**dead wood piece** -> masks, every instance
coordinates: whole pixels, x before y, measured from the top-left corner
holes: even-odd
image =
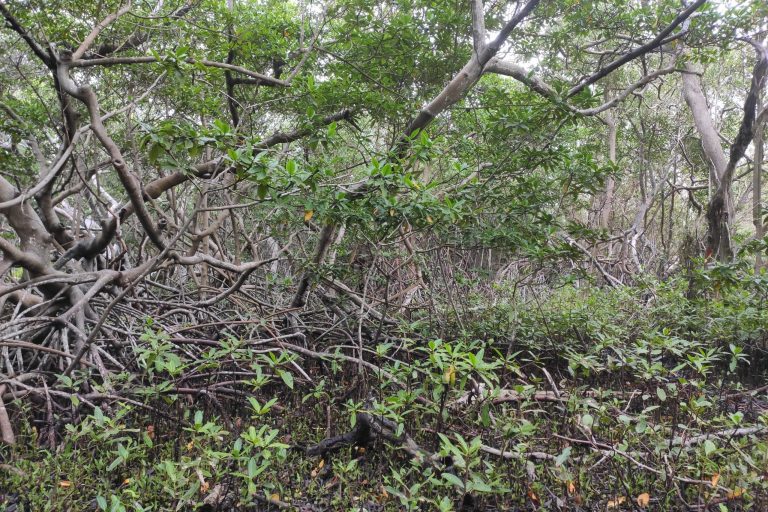
[[[317,444],[305,448],[304,450],[307,455],[314,456],[322,456],[329,452],[334,451],[347,446],[367,446],[371,440],[371,422],[369,414],[359,413],[356,418],[355,427],[350,431],[344,434],[327,438]]]
[[[370,444],[374,439],[379,438],[397,445],[421,463],[438,466],[440,457],[423,449],[406,433],[397,436],[397,425],[389,419],[365,413],[358,413],[354,429],[344,434],[328,438],[315,445],[305,448],[305,453],[312,456],[323,455],[329,452],[337,450],[346,446],[359,446],[364,447]]]

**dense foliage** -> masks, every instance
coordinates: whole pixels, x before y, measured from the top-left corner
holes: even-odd
[[[654,1],[243,0],[85,1],[0,0],[0,375],[0,510],[698,510],[766,510],[768,292],[766,218],[762,180],[768,47],[768,7],[764,2]]]

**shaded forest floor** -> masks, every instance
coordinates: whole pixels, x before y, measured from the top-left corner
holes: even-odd
[[[265,323],[263,339],[237,337],[238,325],[187,326],[170,333],[148,321],[139,342],[110,352],[126,367],[104,383],[90,367],[51,382],[35,374],[22,379],[29,392],[5,400],[17,438],[17,445],[0,447],[0,510],[446,510],[768,510],[768,425],[766,278],[743,270],[704,274],[696,282],[680,279],[613,289],[569,285],[526,297],[499,294],[494,304],[477,304],[440,326],[424,318],[351,334],[348,340],[323,338],[322,334],[275,336]]]

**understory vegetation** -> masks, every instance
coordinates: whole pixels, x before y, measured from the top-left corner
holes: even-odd
[[[762,182],[768,103],[768,5],[763,1],[586,0],[182,0],[86,1],[0,0],[0,457],[0,512],[77,511],[517,511],[705,511],[768,510],[768,227]]]
[[[319,353],[288,341],[269,348],[237,324],[220,333],[217,326],[182,325],[171,335],[158,330],[148,318],[138,342],[124,346],[130,366],[110,378],[129,392],[119,402],[103,403],[110,391],[100,383],[83,393],[85,376],[59,377],[47,392],[48,411],[36,415],[22,405],[20,418],[42,417],[20,422],[17,447],[5,450],[6,470],[2,482],[28,510],[193,510],[213,495],[231,508],[238,504],[255,509],[317,507],[339,510],[421,510],[563,508],[621,508],[632,501],[640,508],[671,510],[697,503],[726,510],[768,507],[768,446],[760,434],[768,427],[768,401],[764,398],[768,335],[768,277],[736,264],[698,271],[693,279],[651,280],[614,290],[570,283],[531,289],[529,301],[519,301],[512,289],[496,289],[493,304],[475,300],[459,326],[454,317],[443,325],[424,319],[399,326],[402,332],[365,346],[364,367],[347,355],[342,342]],[[382,418],[393,428],[388,434],[326,455],[316,445],[336,432],[352,431],[362,412]],[[691,285],[698,287],[697,299],[685,298]],[[415,444],[399,447],[406,437]]]

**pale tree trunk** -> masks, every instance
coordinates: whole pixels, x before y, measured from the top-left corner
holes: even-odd
[[[611,220],[613,216],[613,209],[615,186],[615,181],[613,177],[609,176],[606,181],[603,191],[594,196],[590,213],[589,225],[593,228],[605,230],[609,230],[611,226]],[[616,164],[616,139],[617,133],[615,116],[612,109],[608,109],[603,116],[603,120],[606,125],[606,139],[607,159],[612,164]],[[597,261],[599,250],[598,246],[596,245],[592,248],[591,255],[594,261]],[[604,96],[606,104],[611,100],[610,88],[607,85]],[[611,243],[607,250],[610,255],[612,245]]]
[[[210,254],[209,245],[209,240],[206,234],[209,228],[210,218],[210,214],[207,209],[208,203],[208,189],[207,184],[203,189],[203,197],[201,203],[201,210],[198,220],[198,228],[203,235],[200,241],[202,252],[206,256]],[[208,264],[204,262],[201,265],[201,272],[199,286],[199,295],[201,299],[206,299],[209,289],[209,271]]]
[[[595,213],[595,226],[602,229],[609,229],[613,211],[615,184],[615,179],[611,176],[606,179],[605,189],[601,195],[596,198],[597,206]],[[606,124],[606,141],[608,153],[608,159],[612,164],[616,164],[616,140],[617,134],[616,121],[612,110],[610,109],[605,112],[604,120]],[[611,100],[606,89],[606,102]]]
[[[715,190],[710,199],[707,209],[708,232],[707,239],[707,256],[712,256],[723,262],[730,261],[733,257],[733,249],[731,239],[731,227],[734,217],[732,194],[732,186],[735,168],[753,139],[757,110],[757,102],[760,91],[764,85],[768,66],[768,52],[765,47],[753,41],[747,40],[757,51],[757,61],[755,65],[749,91],[743,107],[743,116],[737,137],[731,145],[727,159],[720,145],[718,133],[714,126],[701,86],[698,69],[690,63],[686,65],[682,80],[684,98],[690,109],[706,155],[713,162],[709,177],[716,185]]]
[[[707,256],[714,255],[723,260],[730,259],[732,251],[730,247],[730,223],[733,218],[733,211],[730,184],[721,189],[721,181],[728,166],[728,161],[719,139],[718,131],[715,126],[701,86],[701,68],[691,63],[686,63],[682,77],[683,96],[691,111],[696,129],[700,138],[703,150],[706,156],[710,161],[709,178],[709,188],[710,196],[707,216],[708,224]],[[714,215],[713,207],[721,212]],[[714,203],[715,197],[719,197],[718,204]],[[718,190],[722,190],[718,196]]]
[[[711,161],[710,172],[710,182],[715,190],[727,166],[728,162],[720,142],[718,131],[714,125],[701,84],[700,76],[703,72],[701,68],[691,63],[686,63],[682,75],[683,96],[691,111],[696,129],[700,138],[705,155]]]
[[[764,157],[764,133],[765,123],[762,114],[757,122],[754,139],[754,157],[752,205],[753,218],[753,222],[755,230],[755,239],[763,239],[765,232],[762,216],[762,164]],[[763,267],[762,252],[757,251],[755,261],[755,271],[757,272]],[[766,106],[762,112],[768,112],[768,106]]]

